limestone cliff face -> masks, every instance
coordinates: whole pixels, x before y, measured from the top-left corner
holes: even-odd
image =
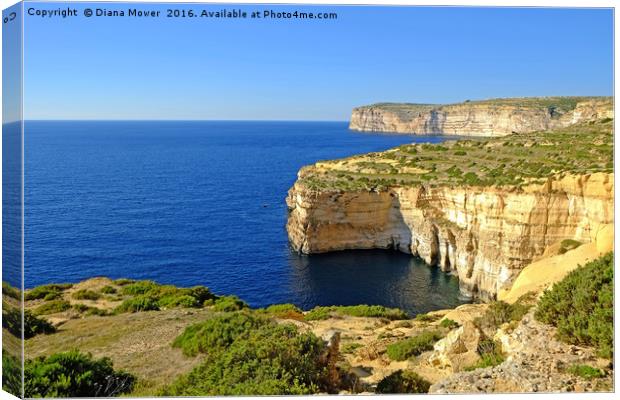
[[[555,107],[553,99],[539,99],[529,98],[520,103],[515,99],[504,99],[446,105],[380,104],[355,108],[352,113],[349,128],[353,130],[366,131],[423,134],[436,134],[471,136],[503,136],[515,133],[523,133],[565,127],[576,123],[604,118],[613,118],[613,105],[610,98],[586,98],[573,101],[569,106]],[[560,105],[563,98],[557,98]]]
[[[287,229],[292,247],[304,253],[317,253],[348,249],[394,249],[420,256],[428,263],[458,275],[463,293],[486,299],[494,298],[499,291],[509,285],[521,269],[543,253],[546,246],[568,238],[590,243],[601,225],[613,223],[613,173],[595,173],[587,175],[549,178],[545,184],[527,186],[521,189],[490,187],[394,187],[382,192],[364,191],[347,192],[311,190],[298,181],[290,190],[286,201],[289,209]],[[301,178],[308,169],[301,169]]]

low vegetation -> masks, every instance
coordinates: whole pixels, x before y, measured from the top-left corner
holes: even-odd
[[[407,319],[408,317],[404,311],[396,308],[388,308],[381,306],[358,305],[354,306],[338,306],[316,307],[311,310],[305,315],[305,319],[309,321],[314,320],[322,320],[327,319],[334,315],[360,317],[385,318],[391,320]]]
[[[499,186],[522,187],[529,184],[544,184],[548,178],[572,174],[582,174],[613,171],[613,120],[600,120],[592,123],[583,123],[560,129],[523,134],[515,134],[498,138],[484,138],[465,139],[437,144],[409,144],[385,151],[318,163],[314,166],[302,168],[299,181],[310,189],[323,190],[347,190],[382,191],[394,186]]]
[[[571,344],[595,346],[601,357],[609,358],[613,357],[613,297],[614,293],[613,284],[614,275],[613,266],[613,251],[574,270],[561,281],[555,284],[552,289],[545,292],[540,301],[535,316],[539,320],[554,326],[558,328],[558,339]]]
[[[72,294],[72,297],[77,300],[98,300],[101,296],[100,294],[91,290],[81,289]]]
[[[605,373],[601,370],[597,368],[582,364],[575,365],[571,365],[566,371],[576,376],[589,380],[605,377]]]
[[[559,254],[563,254],[570,250],[572,250],[582,245],[582,243],[576,240],[570,239],[566,239],[560,242],[560,248],[558,252]]]
[[[24,316],[24,338],[28,339],[39,334],[47,334],[54,333],[56,330],[53,325],[43,318],[38,318],[29,311],[25,309]],[[22,315],[18,308],[3,306],[2,321],[2,326],[15,336],[21,338]]]
[[[440,326],[447,329],[451,330],[459,327],[460,325],[455,321],[448,318],[445,318],[440,321]]]
[[[13,299],[20,300],[21,296],[20,295],[20,290],[12,286],[7,282],[3,281],[2,284],[2,293],[3,295]]]
[[[254,395],[295,395],[316,393],[329,390],[330,385],[324,342],[311,333],[299,333],[294,325],[286,324],[278,324],[265,317],[253,315],[247,312],[233,312],[219,315],[199,324],[188,327],[183,334],[174,341],[173,345],[182,348],[185,354],[191,355],[204,354],[204,362],[163,390],[161,394],[167,396]]]
[[[111,360],[107,358],[95,359],[89,354],[84,354],[77,351],[72,351],[25,361],[24,389],[26,398],[41,397],[104,397],[117,396],[131,391],[135,381],[135,377],[127,372],[114,370]]]
[[[497,342],[487,338],[480,341],[478,345],[477,351],[480,356],[480,360],[475,364],[464,368],[465,371],[469,371],[474,370],[480,368],[485,368],[495,366],[500,364],[505,361],[505,357],[501,350],[501,344]]]
[[[439,331],[425,331],[413,337],[391,344],[387,346],[387,354],[390,359],[397,361],[403,361],[409,359],[414,356],[420,355],[422,353],[433,349],[433,345],[444,336]]]
[[[259,309],[258,311],[274,317],[284,319],[303,320],[304,316],[302,310],[296,306],[292,304],[280,304],[272,305],[264,309]]]
[[[474,324],[484,332],[490,333],[494,332],[502,325],[506,323],[520,321],[535,303],[535,297],[533,293],[527,293],[519,298],[515,303],[511,304],[501,301],[496,301],[489,304],[489,306],[483,315],[474,320]]]
[[[48,284],[46,285],[42,285],[27,291],[24,296],[24,298],[26,301],[39,299],[50,300],[58,298],[61,295],[63,291],[72,287],[72,284]]]
[[[378,384],[376,390],[377,393],[387,394],[410,393],[428,393],[430,387],[430,383],[414,372],[409,370],[399,370],[382,379]]]
[[[33,311],[35,315],[42,315],[53,314],[65,311],[71,308],[71,304],[65,300],[53,300],[44,303],[37,307]]]

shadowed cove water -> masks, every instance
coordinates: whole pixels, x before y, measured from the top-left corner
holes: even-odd
[[[402,308],[413,314],[460,304],[457,279],[425,264],[417,258],[391,251],[353,251],[307,256],[297,254],[289,248],[285,227],[287,210],[284,199],[300,167],[318,161],[385,149],[412,141],[437,142],[445,138],[356,133],[348,130],[345,122],[125,122],[32,121],[25,124],[25,285],[29,287],[51,282],[74,282],[95,276],[124,277],[153,280],[183,286],[204,285],[221,294],[235,294],[254,306],[290,302],[307,309],[317,305],[377,304]]]

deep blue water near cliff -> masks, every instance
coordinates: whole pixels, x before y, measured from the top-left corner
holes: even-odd
[[[221,294],[235,294],[255,306],[291,302],[305,309],[318,305],[378,304],[400,307],[412,313],[453,306],[459,303],[457,280],[407,255],[388,251],[356,251],[310,256],[299,255],[289,248],[285,229],[286,215],[285,197],[300,167],[317,161],[384,149],[414,141],[440,141],[444,138],[360,133],[350,132],[344,122],[81,122],[69,121],[55,122],[31,121],[25,126],[25,287],[52,282],[73,282],[96,276],[138,278],[185,286],[202,284]]]

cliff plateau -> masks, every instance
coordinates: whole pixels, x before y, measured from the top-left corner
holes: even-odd
[[[592,121],[597,119],[613,117],[613,101],[607,97],[548,97],[538,98],[495,99],[479,101],[468,101],[461,103],[445,105],[414,104],[402,103],[382,103],[354,108],[350,121],[350,129],[361,131],[390,132],[416,134],[436,134],[471,136],[504,136],[514,133],[523,133],[565,127],[576,123]]]

